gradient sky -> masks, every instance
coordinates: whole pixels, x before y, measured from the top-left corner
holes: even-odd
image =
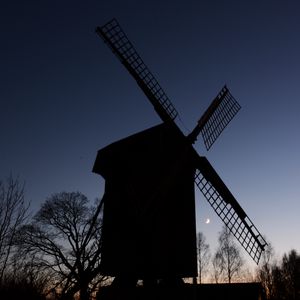
[[[215,0],[199,1],[123,1],[119,0],[85,1],[11,0],[0,3],[1,42],[0,63],[0,134],[1,138],[0,157],[0,179],[12,174],[26,182],[26,197],[32,204],[34,212],[51,193],[63,191],[80,191],[93,200],[103,194],[103,178],[91,172],[97,150],[119,139],[157,124],[160,120],[135,82],[94,31],[96,27],[116,17],[134,45],[179,112],[181,119],[178,124],[187,134],[225,83],[243,108],[207,153],[200,138],[195,147],[198,152],[207,157],[257,227],[273,245],[278,255],[293,249],[300,250],[300,143],[299,138],[300,118],[299,88],[300,68],[300,2],[271,0],[227,1]],[[203,231],[212,248],[222,225],[202,196],[197,191],[197,229]],[[210,225],[205,224],[206,217],[211,219]]]

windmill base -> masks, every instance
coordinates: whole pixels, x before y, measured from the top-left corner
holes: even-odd
[[[148,288],[140,286],[132,289],[107,287],[102,287],[97,296],[97,300],[125,300],[129,299],[136,300],[164,300],[168,299],[173,300],[236,300],[244,299],[242,300],[259,300],[264,299],[261,283],[233,283],[231,284],[185,284],[184,286],[171,288],[164,287]]]

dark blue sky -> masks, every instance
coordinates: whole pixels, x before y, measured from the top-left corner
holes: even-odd
[[[156,124],[160,121],[145,97],[126,71],[94,32],[96,26],[101,25],[116,17],[146,63],[171,99],[180,114],[182,122],[177,122],[185,133],[189,132],[221,87],[226,83],[243,108],[207,154],[200,139],[195,148],[208,158],[253,221],[280,254],[293,248],[300,249],[299,221],[300,201],[300,147],[298,131],[300,127],[299,81],[300,77],[300,1],[279,1],[275,0],[257,1],[211,1],[46,1],[2,1],[0,5],[1,38],[0,71],[0,131],[1,137],[0,160],[0,179],[12,174],[26,181],[26,194],[34,210],[52,193],[64,190],[69,191],[79,190],[92,199],[103,194],[103,180],[91,171],[97,150],[112,142]],[[199,229],[205,233],[209,241],[215,240],[221,225],[201,195],[197,193],[197,220]],[[205,225],[204,221],[208,216],[211,220],[210,225]]]

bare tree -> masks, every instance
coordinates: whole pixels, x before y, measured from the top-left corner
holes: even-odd
[[[266,299],[270,300],[274,300],[287,299],[296,300],[300,299],[300,256],[296,250],[292,249],[288,254],[284,254],[280,262],[276,262],[274,258],[274,251],[272,246],[269,242],[268,245],[264,252],[262,256],[262,261],[258,269],[257,274],[257,278],[262,284],[264,288],[265,294]]]
[[[14,239],[17,232],[21,225],[23,225],[28,216],[29,203],[26,203],[24,197],[24,185],[20,185],[19,180],[14,178],[11,176],[4,181],[0,181],[0,286],[3,282],[3,280],[9,264],[9,260],[11,257],[13,250]]]
[[[219,272],[223,273],[224,277],[228,283],[231,283],[233,278],[238,275],[244,263],[239,249],[235,243],[233,237],[228,228],[225,225],[219,235],[219,246],[216,252],[214,259],[217,268],[218,268]]]
[[[64,297],[70,297],[79,291],[81,300],[89,300],[90,289],[93,284],[98,284],[105,278],[99,275],[99,268],[101,257],[101,211],[102,203],[99,201],[95,207],[88,206],[88,199],[82,194],[78,192],[69,193],[63,192],[55,194],[48,198],[34,218],[31,224],[23,227],[22,231],[20,231],[20,241],[27,252],[35,255],[35,262],[44,268],[53,272],[53,277],[60,288]]]
[[[274,255],[274,249],[271,243],[269,241],[265,249],[262,254],[261,261],[258,267],[257,273],[257,277],[258,281],[262,284],[267,299],[271,299],[274,294],[274,285],[273,272],[275,264]]]
[[[197,250],[198,270],[198,278],[200,285],[202,282],[203,276],[207,270],[207,268],[209,264],[210,257],[210,253],[209,244],[206,243],[206,239],[203,233],[201,232],[200,231],[197,235]]]
[[[221,254],[218,250],[214,255],[212,260],[213,272],[213,278],[215,282],[215,283],[219,283],[222,275],[224,271],[224,268],[223,259]]]
[[[265,298],[269,300],[276,300],[289,299],[286,294],[286,287],[284,279],[282,270],[280,266],[275,264],[272,267],[272,292],[271,294],[267,294],[265,295],[266,297]]]
[[[284,283],[286,290],[286,295],[287,299],[296,300],[300,298],[300,256],[297,252],[297,251],[293,249],[288,254],[284,254],[281,267]]]
[[[46,271],[35,264],[35,260],[33,256],[19,255],[23,252],[18,252],[16,251],[10,260],[10,265],[9,270],[6,274],[2,288],[0,288],[0,292],[1,298],[8,299],[23,299],[40,300],[45,299],[47,289],[51,281],[52,274]]]

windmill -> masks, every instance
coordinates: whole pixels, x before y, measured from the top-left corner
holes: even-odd
[[[93,171],[103,176],[105,181],[103,227],[102,274],[123,278],[147,279],[193,277],[197,276],[195,205],[194,186],[196,185],[217,214],[253,260],[258,263],[266,242],[258,230],[209,162],[206,157],[200,156],[192,146],[200,133],[208,151],[223,130],[239,110],[240,106],[225,85],[199,120],[191,133],[185,136],[175,122],[178,113],[162,88],[139,55],[115,18],[101,27],[97,27],[96,32],[104,41],[136,81],[151,103],[161,119],[162,123],[116,142],[98,151]]]

